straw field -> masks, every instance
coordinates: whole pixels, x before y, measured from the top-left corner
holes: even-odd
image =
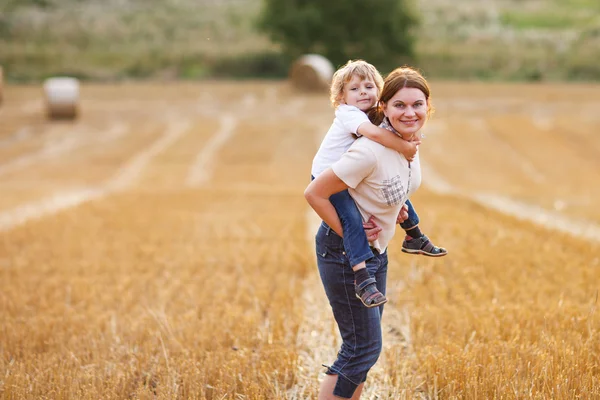
[[[295,94],[285,82],[203,82],[159,84],[82,85],[78,120],[47,122],[40,87],[8,85],[0,112],[0,399],[315,399],[323,367],[333,361],[340,340],[316,271],[313,238],[318,221],[301,194],[309,180],[311,160],[334,115],[325,94]],[[569,399],[600,398],[600,318],[596,313],[600,275],[600,87],[578,85],[523,85],[432,82],[436,112],[426,129],[421,151],[425,182],[413,199],[422,220],[422,229],[438,244],[449,248],[450,256],[433,260],[400,253],[401,233],[390,244],[389,300],[384,315],[384,352],[368,379],[364,399]]]

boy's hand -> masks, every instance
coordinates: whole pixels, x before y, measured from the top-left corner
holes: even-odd
[[[365,231],[367,238],[368,241],[371,242],[377,240],[378,238],[379,233],[382,229],[383,228],[379,227],[375,221],[375,219],[372,215],[367,222],[363,223],[363,227]]]
[[[397,224],[399,224],[403,222],[407,219],[408,219],[408,206],[405,204],[404,204],[401,209],[398,215],[397,220]]]
[[[413,161],[418,149],[418,147],[421,143],[421,140],[418,138],[416,138],[411,141],[407,141],[406,144],[405,149],[402,153],[409,162]]]

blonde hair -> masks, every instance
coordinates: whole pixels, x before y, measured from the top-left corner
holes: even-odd
[[[334,73],[330,89],[330,101],[334,108],[338,107],[343,96],[345,84],[347,84],[355,75],[362,79],[372,79],[377,88],[377,97],[381,93],[383,86],[383,78],[377,69],[372,65],[363,60],[349,60],[345,65],[341,67]]]
[[[382,105],[387,103],[398,91],[404,88],[415,88],[421,90],[425,96],[428,106],[427,119],[433,114],[434,108],[431,102],[431,91],[428,83],[424,76],[416,69],[408,66],[404,66],[395,69],[386,76],[377,107],[371,110],[368,114],[373,124],[378,125],[383,121],[384,115]]]

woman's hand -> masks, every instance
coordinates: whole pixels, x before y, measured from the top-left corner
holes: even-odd
[[[368,242],[372,242],[378,239],[379,232],[383,229],[376,224],[374,216],[371,216],[367,222],[363,223],[363,227],[365,231],[365,233],[367,237]]]
[[[399,224],[403,222],[407,219],[408,219],[408,206],[405,204],[403,204],[396,221],[398,225]]]

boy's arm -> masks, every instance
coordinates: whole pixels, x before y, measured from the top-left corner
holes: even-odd
[[[422,142],[418,139],[413,141],[407,141],[387,129],[381,128],[369,122],[364,122],[358,127],[357,131],[359,134],[377,142],[384,146],[394,150],[404,155],[408,161],[412,161],[417,151],[417,146]]]

